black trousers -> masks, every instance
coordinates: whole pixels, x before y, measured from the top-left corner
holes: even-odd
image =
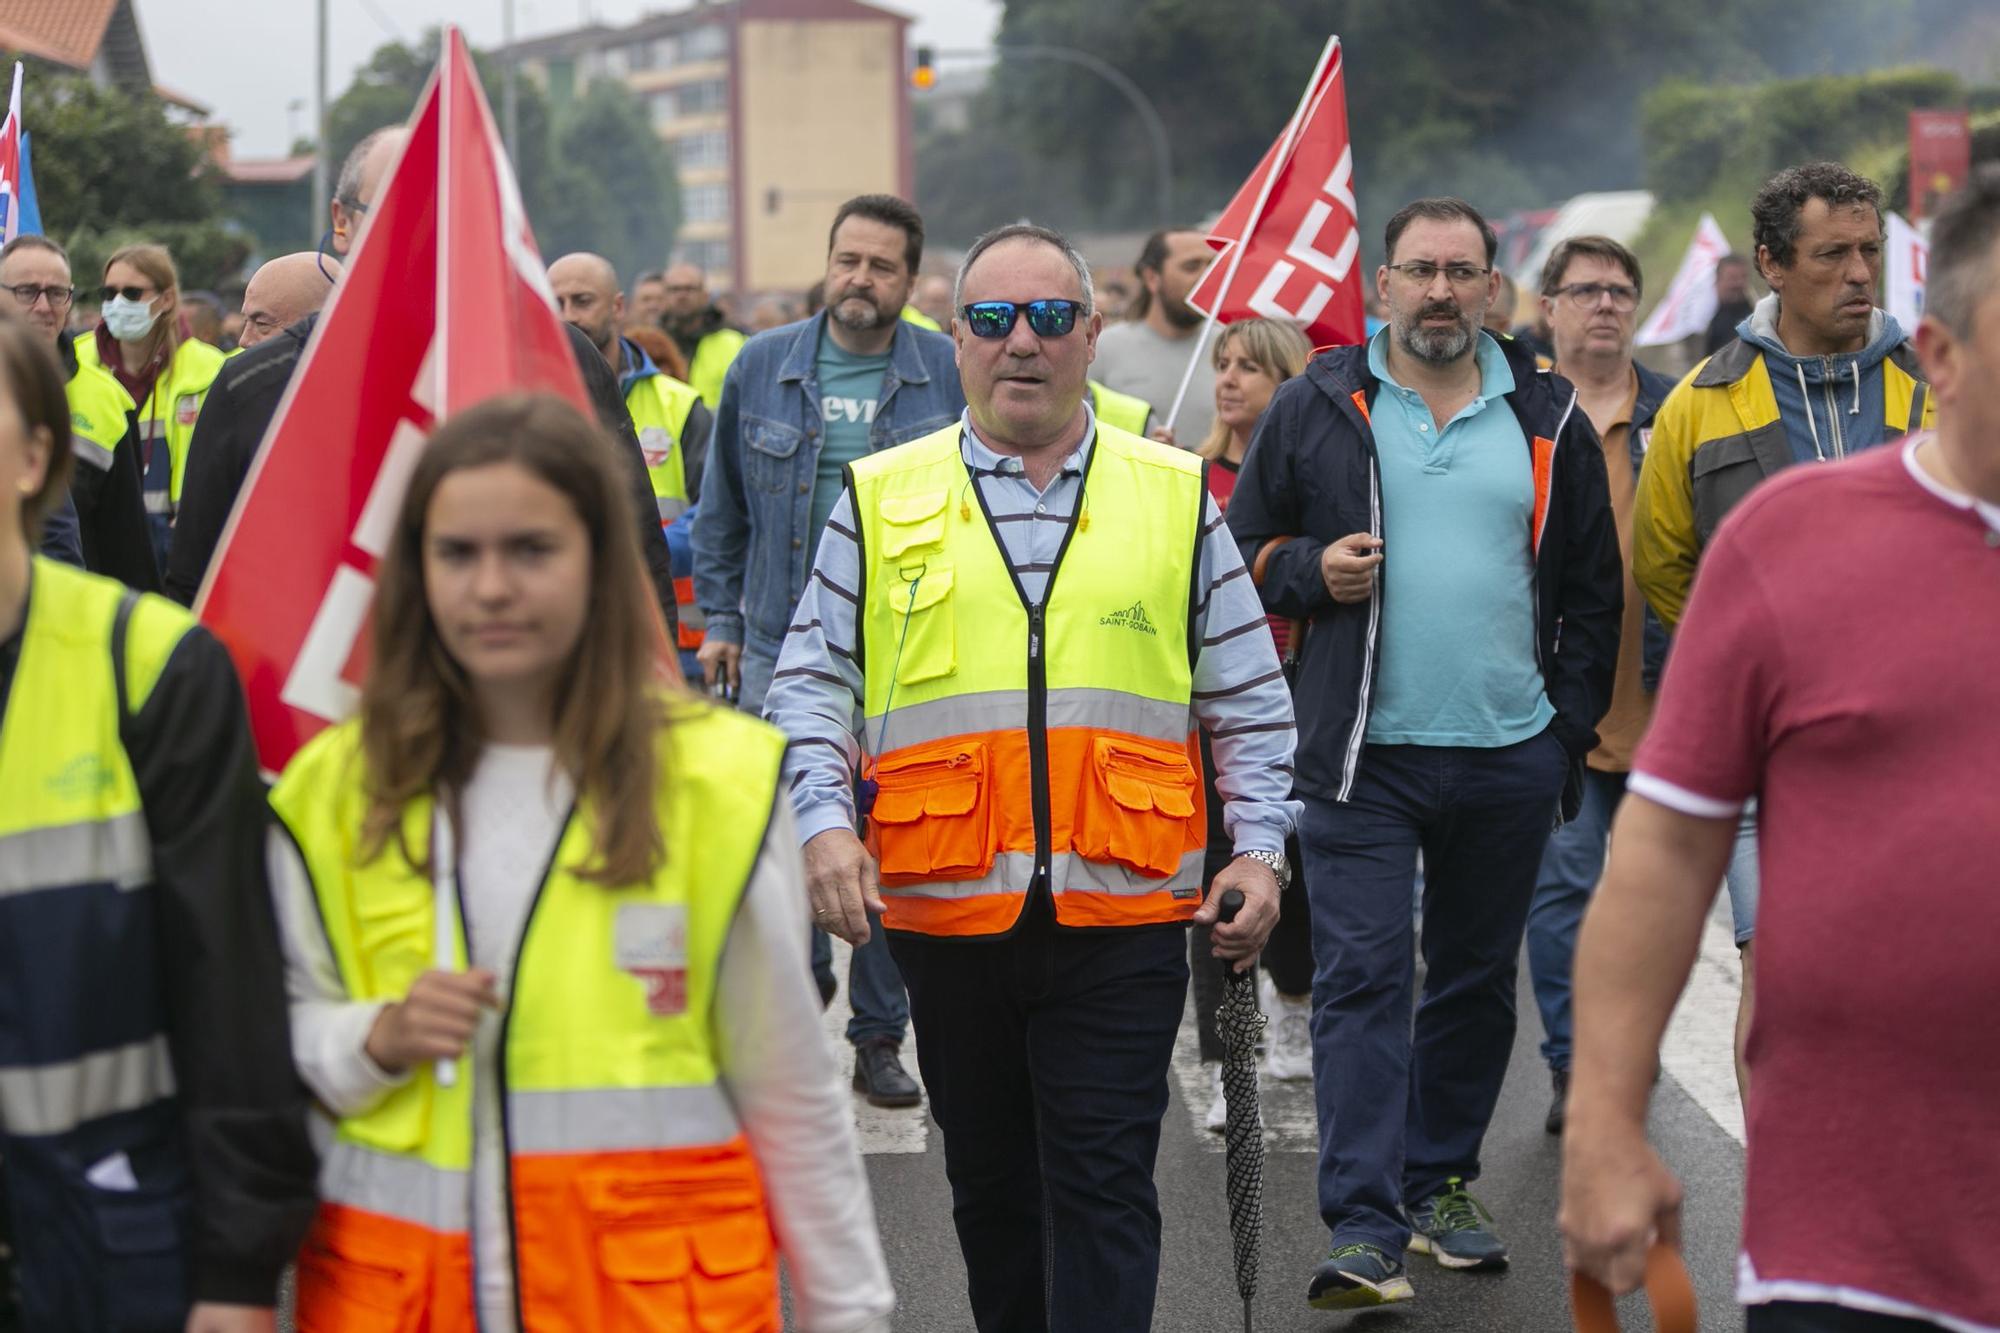
[[[1776,1302],[1748,1307],[1746,1314],[1746,1333],[1923,1333],[1936,1333],[1936,1325],[1928,1321],[1860,1311],[1824,1303]]]
[[[1159,1264],[1161,1225],[1153,1173],[1168,1091],[1167,1076],[1188,979],[1184,931],[1176,926],[1066,932],[1055,927],[1046,894],[1036,893],[1015,933],[1005,940],[965,942],[891,933],[891,949],[909,994],[919,1061],[933,1116],[943,1132],[946,1166],[975,1325],[983,1333],[1143,1333],[1151,1327]]]

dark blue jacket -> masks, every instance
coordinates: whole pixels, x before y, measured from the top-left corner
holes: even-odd
[[[1369,414],[1379,388],[1363,345],[1333,349],[1311,360],[1304,373],[1281,386],[1258,424],[1226,516],[1270,613],[1308,622],[1294,687],[1299,733],[1295,786],[1300,793],[1325,800],[1347,800],[1358,772],[1377,663],[1381,590],[1364,603],[1336,604],[1323,583],[1319,563],[1326,547],[1343,536],[1364,531],[1383,538],[1380,470]],[[1532,353],[1512,339],[1500,339],[1517,387],[1506,397],[1531,452],[1537,439],[1549,442],[1547,476],[1538,478],[1537,510],[1543,515],[1534,571],[1537,658],[1555,715],[1550,727],[1572,759],[1562,815],[1572,818],[1581,798],[1583,760],[1597,744],[1595,725],[1609,706],[1623,604],[1623,573],[1601,446],[1568,381],[1538,368]]]

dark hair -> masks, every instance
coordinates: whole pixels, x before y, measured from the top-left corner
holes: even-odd
[[[612,886],[642,882],[656,870],[666,852],[653,808],[660,771],[656,732],[667,721],[665,699],[655,678],[659,628],[615,444],[599,425],[552,393],[494,397],[451,416],[430,438],[413,471],[379,575],[372,611],[372,656],[359,707],[369,809],[364,819],[361,853],[372,860],[393,838],[410,864],[428,872],[429,852],[420,859],[402,838],[402,813],[409,801],[427,793],[462,791],[486,742],[470,681],[439,635],[426,592],[423,543],[430,505],[440,485],[454,471],[512,462],[564,495],[588,533],[591,546],[589,609],[556,705],[554,750],[557,762],[576,782],[579,806],[593,814],[593,858],[573,872]]]
[[[1748,257],[1739,252],[1732,251],[1717,259],[1717,269],[1729,265],[1741,266],[1746,268],[1750,267],[1750,261]]]
[[[1796,244],[1802,229],[1801,213],[1811,199],[1820,199],[1830,207],[1870,205],[1880,225],[1882,210],[1882,195],[1878,185],[1839,163],[1821,160],[1784,169],[1765,182],[1751,202],[1754,245],[1766,251],[1773,265],[1788,267],[1795,261]]]
[[[1147,237],[1133,266],[1135,275],[1138,279],[1137,289],[1127,305],[1123,318],[1129,321],[1139,321],[1145,318],[1151,306],[1151,294],[1144,281],[1143,273],[1150,271],[1157,274],[1161,272],[1169,251],[1168,238],[1173,235],[1190,232],[1201,233],[1199,228],[1184,226],[1171,226],[1154,231]]]
[[[908,273],[914,277],[921,261],[925,236],[922,217],[915,207],[897,196],[886,194],[867,194],[852,198],[841,205],[829,230],[828,253],[832,252],[835,235],[844,221],[857,216],[902,230],[905,235],[905,259]]]
[[[1462,198],[1446,196],[1418,199],[1406,205],[1391,217],[1385,228],[1385,262],[1394,262],[1397,242],[1410,223],[1419,218],[1441,222],[1464,221],[1472,223],[1478,230],[1483,240],[1487,264],[1491,266],[1497,253],[1497,234],[1480,212]]]
[[[1557,294],[1570,263],[1579,256],[1588,256],[1614,263],[1622,267],[1636,290],[1643,294],[1643,281],[1639,261],[1630,249],[1613,239],[1599,235],[1581,235],[1568,238],[1556,245],[1544,265],[1540,282],[1541,295],[1552,297]]]
[[[58,364],[49,340],[11,311],[0,311],[0,373],[4,373],[6,388],[22,418],[24,431],[30,435],[41,429],[50,435],[50,453],[42,484],[36,491],[19,499],[26,534],[32,547],[39,540],[44,520],[65,498],[72,464],[71,415],[67,397],[67,377]]]
[[[68,252],[59,243],[44,235],[24,232],[0,247],[0,264],[22,250],[42,250],[56,255],[67,267],[70,263]]]
[[[1047,245],[1059,251],[1075,272],[1079,283],[1083,315],[1086,319],[1095,311],[1094,282],[1088,263],[1067,238],[1054,229],[1029,222],[1018,222],[995,228],[976,238],[962,259],[953,282],[952,305],[954,312],[962,307],[965,278],[976,261],[997,244],[1015,240],[1024,240]]]
[[[2000,164],[1986,163],[1973,170],[1963,187],[1945,199],[1931,224],[1925,310],[1962,338],[1971,336],[1976,307],[1983,296],[1992,289],[1995,272],[1994,251],[2000,239]]]

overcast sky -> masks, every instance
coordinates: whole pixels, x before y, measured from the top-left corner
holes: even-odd
[[[282,156],[296,137],[311,136],[313,120],[315,5],[312,0],[134,0],[156,81],[207,105],[233,132],[233,152],[244,157]],[[461,24],[475,48],[501,44],[503,0],[329,0],[329,98],[337,97],[375,48],[389,41],[415,42],[426,28],[449,20]],[[999,0],[895,0],[883,5],[915,18],[911,41],[949,49],[989,46],[1000,19]],[[588,18],[613,25],[631,22],[646,14],[689,8],[672,0],[515,0],[518,37],[568,30]]]

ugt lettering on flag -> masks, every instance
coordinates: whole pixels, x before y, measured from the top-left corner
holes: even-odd
[[[1300,324],[1314,345],[1355,344],[1364,337],[1363,279],[1358,267],[1360,244],[1340,39],[1330,37],[1293,118],[1224,211],[1207,243],[1221,252],[1189,298],[1192,305],[1223,324],[1256,316]]]

